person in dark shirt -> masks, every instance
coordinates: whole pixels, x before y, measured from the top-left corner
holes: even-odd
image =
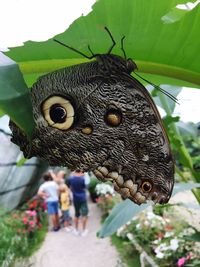
[[[88,208],[87,201],[86,188],[86,184],[85,180],[84,173],[79,170],[76,170],[76,171],[72,173],[68,180],[68,185],[69,185],[73,195],[73,203],[75,211],[75,216],[74,221],[75,225],[74,234],[77,235],[81,234],[81,236],[86,236],[88,232],[88,229],[86,228],[88,217]],[[82,218],[82,232],[79,232],[79,221],[80,215]]]

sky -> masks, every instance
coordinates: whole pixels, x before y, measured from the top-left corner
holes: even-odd
[[[92,10],[91,7],[96,0],[33,0],[0,0],[0,51],[6,51],[7,47],[17,46],[22,45],[26,40],[40,41],[44,41],[66,30],[74,20],[82,15],[86,15]],[[177,99],[181,105],[176,105],[176,107],[174,115],[179,115],[183,121],[188,122],[186,121],[200,122],[200,90],[189,88],[183,88]],[[161,110],[161,116],[163,113]]]

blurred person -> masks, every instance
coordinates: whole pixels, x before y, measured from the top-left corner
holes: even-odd
[[[88,233],[88,229],[86,228],[87,224],[88,216],[88,208],[87,201],[86,188],[85,177],[84,172],[79,171],[81,170],[75,170],[70,176],[68,180],[68,183],[72,192],[73,198],[73,203],[75,211],[75,216],[74,221],[75,225],[74,234],[77,235],[81,234],[81,236],[86,236]],[[79,232],[79,223],[80,217],[81,215],[82,230],[83,231]]]
[[[72,228],[70,226],[70,210],[69,212],[70,204],[70,192],[68,186],[65,184],[61,184],[59,188],[60,190],[60,198],[61,208],[64,224],[65,230],[68,232],[72,230]]]
[[[65,171],[62,170],[58,171],[58,172],[54,177],[54,181],[59,185],[66,183],[65,182],[65,175],[66,175]]]
[[[48,172],[43,174],[44,183],[40,186],[37,194],[45,200],[47,204],[47,211],[53,226],[53,231],[57,231],[60,229],[59,222],[58,210],[59,194],[59,188],[57,184],[53,179],[51,172]]]
[[[90,174],[89,176],[88,172],[86,172],[84,174],[85,184],[87,187],[90,183]]]

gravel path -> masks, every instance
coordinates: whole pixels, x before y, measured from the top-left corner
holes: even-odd
[[[34,262],[33,267],[79,267],[77,266],[86,267],[116,267],[119,260],[119,257],[117,253],[115,248],[112,246],[109,238],[100,239],[96,237],[96,233],[100,228],[100,222],[101,218],[99,208],[93,203],[89,203],[89,211],[90,209],[88,225],[89,232],[86,237],[76,236],[71,233],[66,233],[63,229],[58,232],[51,232],[47,233],[45,240],[42,246],[33,257],[32,260]]]

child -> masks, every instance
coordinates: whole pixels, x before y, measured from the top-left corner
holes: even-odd
[[[61,184],[59,190],[60,188],[60,197],[61,209],[63,217],[65,230],[68,232],[72,231],[71,230],[70,225],[70,216],[69,212],[70,202],[70,194],[69,189],[66,184]]]

